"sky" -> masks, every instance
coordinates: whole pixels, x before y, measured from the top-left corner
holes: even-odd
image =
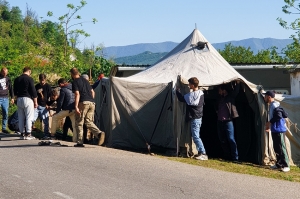
[[[216,43],[246,39],[251,38],[265,38],[288,39],[294,31],[284,29],[276,19],[280,17],[290,22],[300,17],[296,15],[287,15],[282,12],[282,6],[284,6],[284,0],[208,0],[186,0],[184,1],[174,0],[86,0],[87,4],[78,13],[82,19],[81,21],[91,21],[93,17],[99,21],[95,24],[91,23],[84,23],[83,26],[73,26],[76,28],[84,30],[91,35],[80,43],[80,48],[101,44],[106,47],[115,46],[123,46],[141,43],[158,43],[167,41],[178,42],[182,41],[194,30],[195,26],[205,37],[211,43]],[[7,0],[11,6],[18,6],[24,14],[27,6],[35,12],[41,20],[49,20],[59,22],[55,17],[47,17],[47,12],[52,11],[54,15],[58,17],[63,15],[68,12],[67,4],[71,3],[76,6],[80,5],[80,0],[53,0],[49,1],[39,0]],[[73,20],[74,23],[79,21]]]

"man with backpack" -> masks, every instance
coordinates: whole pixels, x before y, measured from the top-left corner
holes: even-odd
[[[273,91],[267,91],[265,94],[264,100],[269,106],[269,112],[266,125],[266,131],[268,134],[271,130],[271,135],[273,140],[273,144],[274,150],[276,154],[276,164],[270,167],[272,169],[278,169],[284,172],[286,172],[290,171],[288,154],[287,153],[286,147],[284,139],[285,135],[283,134],[285,133],[287,129],[285,123],[285,119],[283,119],[287,117],[287,114],[281,106],[280,108],[280,103],[274,100],[275,94]]]

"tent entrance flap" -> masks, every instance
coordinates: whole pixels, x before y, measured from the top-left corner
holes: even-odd
[[[260,163],[262,157],[258,154],[261,154],[260,128],[261,124],[259,124],[255,118],[258,113],[258,109],[257,105],[251,107],[245,91],[242,88],[236,98],[236,105],[239,117],[235,119],[233,119],[235,135],[235,139],[236,141],[240,160],[255,163]],[[208,91],[204,91],[205,100],[205,104],[203,110],[202,127],[201,125],[200,135],[205,147],[207,153],[209,157],[230,159],[230,157],[225,157],[220,141],[219,141],[217,125],[217,118],[216,107],[218,95],[218,89],[217,88]]]

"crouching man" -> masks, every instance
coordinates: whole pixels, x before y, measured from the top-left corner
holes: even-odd
[[[68,83],[67,82],[64,78],[62,78],[58,80],[58,85],[61,87],[59,96],[57,100],[57,105],[56,112],[53,116],[52,118],[51,133],[51,137],[54,137],[56,132],[59,121],[64,118],[68,116],[69,116],[70,119],[72,123],[73,133],[73,137],[72,141],[77,143],[77,135],[75,125],[75,97],[73,92],[72,91],[72,84]]]

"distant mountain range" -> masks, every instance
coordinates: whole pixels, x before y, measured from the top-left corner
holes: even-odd
[[[172,42],[163,42],[161,43],[144,43],[125,46],[118,46],[108,47],[104,48],[102,54],[107,58],[113,58],[117,64],[137,65],[140,64],[152,64],[159,60],[159,59],[170,51],[179,44],[178,43]],[[263,39],[253,38],[246,39],[237,41],[231,41],[220,43],[216,43],[212,44],[216,49],[223,50],[225,47],[225,45],[230,43],[235,46],[242,46],[246,48],[250,47],[250,48],[255,54],[259,51],[268,49],[274,46],[278,47],[278,53],[289,44],[292,43],[292,39],[281,39],[265,38]]]

